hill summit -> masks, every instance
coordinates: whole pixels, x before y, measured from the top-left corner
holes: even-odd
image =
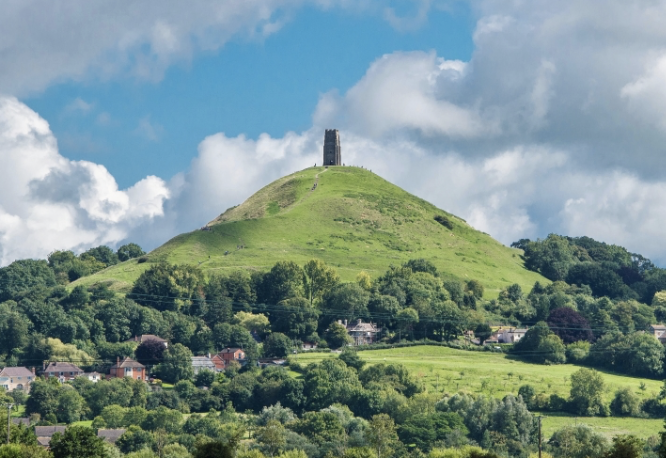
[[[206,272],[224,272],[238,269],[251,270],[267,270],[280,260],[292,260],[301,265],[313,258],[318,258],[335,267],[343,280],[352,280],[363,270],[375,277],[387,270],[390,265],[399,265],[410,259],[423,258],[430,260],[444,276],[463,280],[474,279],[481,281],[490,295],[515,282],[528,289],[538,280],[549,282],[540,275],[525,269],[521,255],[522,251],[504,246],[486,234],[474,229],[463,220],[407,192],[365,169],[354,167],[313,167],[285,176],[264,187],[240,205],[227,210],[201,229],[177,236],[149,254],[146,262],[128,261],[81,280],[84,285],[109,279],[125,290],[152,262],[164,261],[198,265]]]

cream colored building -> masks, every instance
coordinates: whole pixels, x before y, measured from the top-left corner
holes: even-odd
[[[7,392],[19,389],[29,393],[31,383],[35,380],[35,374],[31,371],[24,367],[6,367],[0,371],[0,384]]]

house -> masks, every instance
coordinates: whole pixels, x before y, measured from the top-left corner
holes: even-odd
[[[513,343],[518,342],[521,338],[525,336],[527,329],[507,328],[498,330],[498,339],[499,343]]]
[[[317,349],[317,344],[313,342],[303,342],[301,346],[302,350],[306,351],[309,350],[313,350]]]
[[[103,439],[107,442],[111,444],[115,444],[120,437],[126,432],[126,429],[99,429],[97,433],[98,437]]]
[[[365,323],[359,318],[354,324],[347,324],[347,321],[338,321],[339,324],[343,324],[346,328],[349,335],[352,339],[352,345],[356,346],[361,345],[368,345],[376,342],[378,333],[381,331],[374,323]]]
[[[168,346],[168,342],[164,339],[158,336],[148,334],[146,335],[136,336],[132,338],[125,342],[137,342],[140,344],[149,340],[157,341],[163,343],[164,347],[167,348]]]
[[[658,339],[662,343],[666,342],[666,325],[654,324],[649,326],[649,330],[653,333],[654,337]]]
[[[246,360],[246,353],[240,348],[226,348],[217,354],[227,363],[231,361],[236,361],[240,362]]]
[[[31,421],[29,417],[14,418],[13,416],[12,421],[12,423],[16,425],[23,425],[27,427],[29,427],[31,425]]]
[[[134,360],[126,356],[122,361],[117,357],[117,362],[110,370],[110,378],[121,378],[128,377],[134,379],[143,381],[147,380],[146,375],[145,366]]]
[[[88,373],[84,373],[79,377],[86,378],[91,381],[91,382],[96,383],[103,378],[102,375],[97,372],[90,372]]]
[[[49,447],[52,436],[56,433],[60,433],[62,434],[66,431],[66,426],[35,426],[35,434],[37,437],[38,444],[44,447]]]
[[[225,370],[226,366],[226,362],[219,354],[215,354],[217,355],[214,355],[210,358],[213,363],[215,366],[215,371],[217,372],[221,372]]]
[[[261,368],[264,368],[270,366],[282,367],[285,365],[286,361],[285,359],[279,358],[262,358],[257,361],[257,366]]]
[[[204,370],[208,370],[214,372],[218,372],[216,365],[209,356],[192,356],[192,366],[194,375],[197,375],[200,371]]]
[[[56,377],[62,382],[68,381],[73,379],[84,374],[84,371],[75,365],[67,362],[51,362],[47,367],[43,369],[43,375],[47,377]]]
[[[24,367],[6,367],[0,371],[0,386],[4,388],[8,392],[17,389],[22,390],[28,393],[32,382],[35,378],[34,370],[31,371]]]

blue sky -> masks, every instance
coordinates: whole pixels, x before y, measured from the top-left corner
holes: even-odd
[[[666,263],[666,178],[666,27],[666,2],[613,0],[390,0],[143,0],[33,0],[3,4],[0,26],[0,266],[22,257],[42,258],[55,249],[83,250],[103,243],[113,247],[132,240],[151,250],[177,234],[200,227],[271,181],[320,161],[324,128],[340,128],[344,163],[366,166],[388,180],[454,214],[506,244],[522,238],[544,237],[550,233],[590,237],[625,246],[662,264]]]
[[[416,29],[404,31],[396,30],[379,14],[367,14],[307,7],[295,12],[278,32],[267,37],[238,36],[218,50],[196,56],[191,61],[170,67],[158,82],[127,77],[106,81],[92,79],[83,83],[69,81],[53,85],[25,99],[25,103],[47,120],[59,141],[60,153],[71,159],[84,159],[104,164],[115,177],[121,187],[127,187],[150,173],[167,178],[185,169],[195,154],[197,146],[204,137],[221,131],[231,136],[243,134],[253,138],[264,132],[274,136],[281,136],[288,131],[300,132],[308,129],[320,94],[333,90],[344,93],[362,77],[371,62],[383,55],[398,51],[433,50],[448,59],[469,60],[473,51],[472,34],[474,23],[468,4],[461,3],[430,13],[426,21]],[[408,17],[416,14],[416,5],[398,1],[396,13]],[[89,105],[76,108],[77,99]]]

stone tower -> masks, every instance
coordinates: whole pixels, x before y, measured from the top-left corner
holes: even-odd
[[[325,135],[323,151],[323,166],[338,166],[342,164],[341,159],[341,151],[339,130],[335,129],[325,129]]]

